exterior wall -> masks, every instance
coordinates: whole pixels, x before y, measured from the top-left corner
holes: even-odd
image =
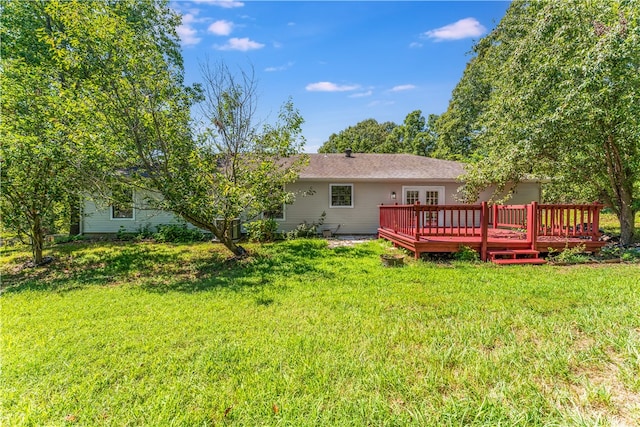
[[[159,225],[184,223],[170,212],[148,209],[145,208],[145,200],[151,194],[137,191],[134,194],[134,219],[111,219],[111,207],[105,204],[97,201],[85,200],[82,222],[82,230],[83,234],[109,234],[116,233],[122,228],[128,232],[134,232],[143,228],[148,225],[154,231]],[[189,223],[188,227],[193,227]]]
[[[454,198],[460,183],[424,182],[417,181],[407,182],[333,181],[299,181],[292,184],[287,185],[287,190],[296,193],[296,200],[293,204],[285,206],[285,220],[280,222],[280,231],[289,231],[305,220],[309,223],[318,220],[322,212],[326,212],[325,221],[321,229],[328,230],[338,234],[376,234],[379,224],[379,204],[389,204],[402,203],[402,186],[445,186],[445,204],[460,204]],[[338,208],[331,208],[329,201],[329,184],[353,184],[353,208],[342,207]],[[303,191],[307,191],[311,188],[315,192],[311,195],[302,195]],[[392,191],[396,193],[396,200],[391,198]]]
[[[443,186],[445,193],[444,204],[461,204],[455,199],[460,183],[454,182],[427,182],[421,181],[399,182],[345,181],[299,181],[287,185],[287,190],[296,193],[296,200],[293,204],[285,206],[284,220],[277,220],[280,224],[280,231],[289,231],[305,221],[309,223],[319,220],[322,212],[326,212],[326,218],[321,230],[329,230],[338,234],[376,234],[379,224],[379,205],[401,204],[403,186]],[[153,231],[158,225],[183,223],[180,219],[168,212],[143,208],[149,193],[136,192],[134,196],[134,219],[111,219],[111,207],[93,201],[85,200],[82,233],[87,234],[106,234],[117,233],[122,226],[125,231],[134,232],[148,225]],[[329,184],[353,184],[353,208],[342,207],[338,208],[329,207]],[[532,201],[540,201],[540,185],[535,183],[521,183],[508,204],[526,204]],[[478,201],[488,200],[492,193],[491,188],[481,194]],[[313,194],[302,195],[312,188]],[[392,191],[396,193],[396,200],[391,198]]]
[[[325,222],[319,229],[328,230],[338,234],[376,234],[379,224],[379,211],[378,206],[382,204],[388,205],[402,202],[402,191],[404,186],[444,186],[445,195],[444,204],[456,205],[461,203],[455,199],[461,184],[456,182],[433,182],[415,181],[407,182],[333,181],[300,181],[287,185],[287,190],[296,193],[296,199],[294,203],[285,207],[285,219],[280,221],[280,231],[287,231],[291,230],[304,221],[310,223],[318,220],[322,212],[326,212]],[[329,184],[353,184],[353,208],[331,208],[329,201]],[[524,183],[519,185],[514,197],[507,202],[511,204],[524,204],[540,200],[540,185],[535,183]],[[484,200],[488,200],[493,190],[489,189],[480,196],[478,203]],[[313,194],[303,195],[308,189],[313,189]],[[396,193],[396,200],[391,198],[392,191]]]
[[[504,203],[508,204],[517,205],[524,204],[528,204],[533,201],[540,202],[541,198],[541,187],[539,183],[531,182],[527,182],[525,183],[520,183],[514,191],[513,196]],[[480,194],[478,202],[489,200],[492,195],[494,188],[491,187]]]

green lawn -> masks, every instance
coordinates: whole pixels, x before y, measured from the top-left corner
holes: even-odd
[[[479,263],[437,264],[411,260],[405,268],[382,268],[378,255],[394,250],[381,241],[330,250],[322,240],[304,240],[249,247],[255,256],[239,263],[227,262],[221,247],[207,243],[188,245],[154,244],[73,244],[56,246],[49,251],[57,260],[46,268],[20,269],[29,253],[13,249],[2,253],[2,353],[0,425],[162,426],[253,425],[319,426],[365,425],[640,425],[640,268],[639,264],[501,267]]]
[[[614,213],[609,212],[605,213],[601,213],[600,218],[599,227],[604,230],[607,234],[619,236],[620,234],[620,225],[619,221],[617,217]],[[636,227],[640,227],[640,212],[637,212],[635,219],[635,223]],[[640,236],[636,236],[636,240],[640,241]],[[640,230],[637,232],[640,233]]]

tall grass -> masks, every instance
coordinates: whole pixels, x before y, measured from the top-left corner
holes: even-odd
[[[250,247],[255,256],[239,262],[227,261],[223,252],[211,244],[175,245],[151,244],[79,244],[60,246],[51,250],[56,260],[49,268],[20,269],[29,253],[17,251],[3,253],[1,425],[568,425],[639,424],[640,418],[640,275],[638,265],[551,267],[500,267],[478,263],[434,264],[411,260],[405,268],[384,268],[378,256],[393,249],[381,241],[330,250],[322,240],[304,240]]]

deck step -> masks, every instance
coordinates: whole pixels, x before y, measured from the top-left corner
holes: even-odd
[[[511,258],[515,258],[519,255],[530,255],[538,258],[540,252],[536,250],[528,249],[515,249],[513,250],[492,250],[488,251],[488,255],[492,258],[495,258],[499,256],[503,256]]]
[[[531,249],[516,249],[510,250],[506,249],[504,250],[496,250],[488,252],[489,260],[494,263],[503,265],[510,264],[543,264],[547,262],[543,259],[539,259],[539,251]]]
[[[497,259],[492,259],[491,261],[496,264],[503,265],[531,264],[545,264],[547,261],[541,258],[499,258]]]

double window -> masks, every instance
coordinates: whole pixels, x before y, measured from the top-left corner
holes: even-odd
[[[354,208],[353,188],[353,184],[330,184],[330,190],[329,194],[330,198],[330,208]]]

